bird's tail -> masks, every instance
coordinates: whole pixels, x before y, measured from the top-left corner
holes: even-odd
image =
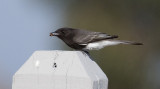
[[[130,41],[122,41],[124,40],[120,41],[122,40],[117,40],[117,42],[119,42],[121,44],[125,44],[138,45],[143,45],[143,43]]]

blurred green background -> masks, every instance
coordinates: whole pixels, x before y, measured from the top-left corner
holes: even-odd
[[[99,65],[108,77],[109,79],[109,89],[160,89],[160,49],[160,21],[160,0],[70,0],[66,1],[61,1],[65,7],[64,20],[65,18],[64,26],[69,27],[85,29],[95,31],[105,32],[109,34],[115,34],[120,36],[119,39],[126,40],[136,41],[145,43],[143,46],[120,45],[118,46],[107,47],[99,51],[92,51],[91,53],[94,58]],[[65,44],[62,47],[67,48]],[[64,43],[60,41],[61,44]]]
[[[56,38],[50,38],[49,33],[61,27],[68,27],[84,29],[94,31],[104,32],[108,34],[115,35],[119,35],[119,39],[125,40],[136,41],[144,43],[144,46],[122,45],[107,47],[101,50],[97,51],[91,51],[91,55],[106,74],[109,80],[109,89],[160,89],[160,36],[160,0],[0,0],[2,5],[1,5],[0,9],[3,13],[0,15],[4,15],[0,22],[2,26],[1,27],[1,51],[0,61],[1,65],[0,70],[1,71],[0,78],[0,89],[11,89],[12,79],[13,75],[35,50],[46,50],[50,49],[55,50],[73,50],[68,47],[60,40]],[[14,14],[16,10],[19,10],[18,14]],[[8,17],[15,18],[13,19],[6,20]],[[13,3],[20,3],[19,5],[15,4],[12,8]],[[11,17],[6,15],[16,15]],[[11,10],[15,7],[15,11]],[[3,20],[5,16],[7,18]],[[2,33],[2,29],[5,30]]]

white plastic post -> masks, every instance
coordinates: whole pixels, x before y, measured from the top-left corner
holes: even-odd
[[[13,80],[12,89],[107,89],[108,85],[108,79],[107,77],[98,65],[93,61],[85,54],[79,51],[35,51],[32,56],[27,60],[25,64],[23,64],[21,68],[17,71],[13,77]]]

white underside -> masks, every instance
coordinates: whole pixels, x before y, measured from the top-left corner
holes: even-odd
[[[90,43],[88,44],[85,49],[92,50],[98,50],[104,48],[105,46],[109,46],[116,45],[123,43],[124,42],[116,41],[111,40],[113,41],[109,40],[106,40],[97,42]]]

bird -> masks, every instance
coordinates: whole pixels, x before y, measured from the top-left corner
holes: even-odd
[[[84,52],[89,55],[89,51],[92,50],[98,50],[103,48],[107,46],[109,46],[121,44],[139,45],[143,45],[142,43],[130,41],[120,40],[116,40],[117,37],[118,39],[118,35],[111,35],[101,32],[97,32],[91,31],[80,29],[64,27],[65,28],[60,28],[55,31],[56,32],[52,32],[51,31],[50,36],[55,36],[59,38],[65,42],[68,46],[76,50],[79,50]]]

